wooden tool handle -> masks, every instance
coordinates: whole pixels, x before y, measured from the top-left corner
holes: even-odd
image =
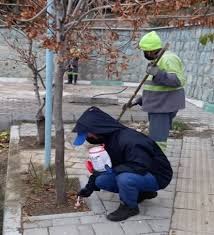
[[[146,74],[142,81],[141,82],[138,86],[134,93],[126,104],[124,105],[123,106],[122,110],[117,120],[119,121],[127,109],[131,104],[133,99],[134,99],[138,92],[149,76],[149,74]],[[168,42],[165,46],[165,47],[162,48],[158,56],[154,62],[153,61],[153,65],[157,65],[157,64],[164,53],[168,48],[169,47],[169,43]]]

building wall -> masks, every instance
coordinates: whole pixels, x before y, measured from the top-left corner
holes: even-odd
[[[185,73],[187,78],[186,91],[187,95],[191,97],[212,103],[214,103],[214,43],[209,43],[205,46],[202,46],[199,42],[200,35],[211,32],[210,28],[203,28],[187,27],[182,29],[168,28],[170,29],[161,29],[157,30],[164,42],[170,42],[170,50],[171,50],[178,54],[183,61],[185,66]],[[129,41],[133,32],[126,29],[117,30],[117,33],[120,35],[119,40],[115,44],[121,48],[124,53],[128,56],[129,60],[127,69],[120,72],[118,77],[115,76],[109,77],[106,71],[106,58],[99,58],[96,60],[85,62],[80,65],[80,74],[79,79],[86,80],[118,80],[134,82],[139,82],[145,76],[145,72],[148,62],[144,59],[142,51],[137,48],[140,37],[149,31],[141,30],[136,36],[135,40]],[[10,59],[18,58],[17,57],[16,53],[7,47],[0,35],[0,77],[31,77],[31,73],[27,67],[21,63],[16,62]],[[39,55],[40,57],[41,65],[44,61],[44,51]],[[2,28],[0,32],[4,32]],[[117,59],[120,63],[120,58]]]

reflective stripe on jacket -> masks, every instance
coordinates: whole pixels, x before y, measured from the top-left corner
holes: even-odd
[[[143,90],[158,91],[171,91],[175,90],[182,89],[185,84],[184,69],[183,65],[179,57],[175,54],[169,51],[166,51],[158,63],[158,66],[160,70],[170,74],[174,74],[178,78],[180,82],[180,86],[178,87],[173,87],[161,85],[158,84],[153,81],[153,76],[150,75],[144,84],[143,89]]]

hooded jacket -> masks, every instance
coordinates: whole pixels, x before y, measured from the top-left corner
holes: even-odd
[[[125,172],[137,173],[143,175],[149,172],[155,176],[159,185],[159,188],[162,189],[166,187],[170,182],[172,178],[172,169],[170,164],[167,158],[156,143],[151,139],[145,135],[123,125],[106,113],[96,107],[91,107],[84,112],[78,120],[75,127],[74,126],[73,132],[81,133],[80,132],[99,134],[103,136],[104,140],[105,148],[111,158],[113,171],[117,174]]]

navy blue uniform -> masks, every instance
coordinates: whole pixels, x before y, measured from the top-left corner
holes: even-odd
[[[97,177],[96,182],[96,186],[99,188],[114,192],[118,192],[123,201],[130,206],[135,207],[137,202],[137,197],[140,191],[156,191],[165,188],[170,182],[172,178],[172,169],[167,158],[158,145],[150,138],[143,134],[125,126],[101,110],[95,107],[91,107],[82,114],[77,123],[73,131],[76,132],[92,133],[102,135],[106,150],[111,158],[112,164],[112,173],[105,172]]]

